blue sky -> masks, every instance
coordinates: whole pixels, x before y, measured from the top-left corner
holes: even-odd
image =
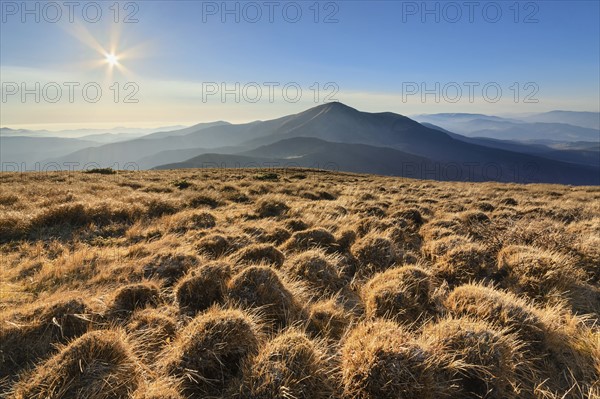
[[[275,117],[302,110],[323,102],[326,95],[367,111],[392,111],[404,114],[447,112],[479,112],[491,114],[539,112],[555,109],[598,111],[600,107],[600,1],[473,2],[472,16],[466,2],[339,1],[335,2],[228,2],[226,7],[234,12],[224,15],[224,2],[178,1],[119,2],[119,21],[114,23],[114,1],[98,2],[103,15],[94,23],[95,5],[82,1],[73,12],[75,22],[69,22],[67,7],[56,1],[62,13],[57,23],[48,22],[56,16],[55,9],[39,2],[27,2],[29,9],[39,8],[39,24],[33,14],[23,15],[22,2],[2,2],[0,66],[3,89],[1,125],[18,127],[87,126],[111,125],[148,126],[224,119],[236,122]],[[52,81],[62,87],[62,98],[54,104],[42,93],[39,104],[32,95],[21,97],[21,84],[33,89],[37,81],[43,86]],[[98,103],[86,102],[80,89],[75,89],[73,102],[68,102],[64,82],[97,83],[103,92]],[[289,83],[302,89],[297,103],[285,98],[280,88]],[[114,51],[120,65],[111,68],[103,53]],[[221,99],[222,84],[237,92],[240,98],[236,103],[233,93]],[[258,102],[248,101],[257,97],[250,82],[258,83],[263,93]],[[272,103],[268,99],[267,82],[277,82]],[[125,103],[122,96],[133,93],[137,103]],[[123,18],[131,12],[138,22],[124,23]],[[219,88],[214,95],[206,95],[207,85]],[[469,99],[467,82],[474,84],[473,99]],[[119,84],[119,100],[114,101],[115,81]],[[123,88],[128,81],[134,83],[137,90]],[[492,89],[485,98],[482,87]],[[423,88],[432,92],[422,98]],[[318,82],[318,100],[314,96]]]

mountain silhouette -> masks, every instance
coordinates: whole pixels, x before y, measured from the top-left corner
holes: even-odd
[[[576,184],[599,184],[599,165],[579,164],[539,156],[535,147],[528,151],[515,151],[523,146],[498,145],[477,141],[431,126],[425,126],[405,116],[389,112],[373,113],[363,112],[338,102],[333,102],[317,106],[302,112],[271,120],[239,124],[216,123],[196,125],[183,131],[169,132],[165,138],[159,135],[80,150],[59,159],[66,162],[94,162],[109,166],[115,163],[139,162],[143,168],[168,168],[199,167],[208,163],[227,167],[231,164],[291,164],[293,160],[298,166],[315,167],[332,166],[339,170],[434,179],[439,180],[529,182]],[[573,153],[565,159],[574,158]]]

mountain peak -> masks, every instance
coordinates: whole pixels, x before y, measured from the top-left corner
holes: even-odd
[[[329,102],[324,104],[319,105],[306,111],[310,111],[312,110],[322,112],[328,112],[332,111],[337,112],[360,112],[358,110],[338,101]]]

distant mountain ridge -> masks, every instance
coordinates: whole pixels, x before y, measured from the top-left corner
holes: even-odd
[[[422,124],[405,116],[389,112],[371,113],[363,112],[338,102],[333,102],[317,106],[299,113],[270,120],[239,124],[231,124],[222,121],[200,124],[175,131],[155,133],[133,140],[87,147],[50,160],[57,163],[65,162],[113,167],[134,164],[141,168],[173,168],[217,166],[234,167],[239,164],[286,164],[307,167],[322,167],[326,165],[337,170],[443,180],[482,181],[486,180],[575,184],[600,184],[600,166],[593,161],[594,146],[554,148],[534,143],[521,143],[484,138],[469,138],[440,126]],[[476,114],[441,114],[468,121],[482,118]],[[485,123],[515,124],[498,117],[485,116]],[[577,151],[591,151],[584,156]],[[576,162],[581,155],[582,162]]]
[[[598,130],[600,127],[600,112],[580,112],[557,110],[532,115],[522,118],[522,120],[532,122],[557,123],[564,123]]]
[[[264,135],[239,144],[253,149],[221,157],[214,153],[200,155],[180,163],[162,165],[157,168],[206,167],[211,164],[232,167],[249,163],[256,165],[294,165],[309,167],[315,164],[337,166],[340,170],[428,178],[439,180],[464,180],[483,181],[488,180],[582,184],[599,184],[598,167],[584,164],[580,165],[546,158],[531,154],[484,145],[480,142],[471,142],[457,139],[456,135],[424,126],[404,116],[392,113],[365,113],[339,103],[329,103],[289,117],[278,119],[275,129],[264,129]]]
[[[0,127],[0,136],[3,137],[17,136],[40,137],[76,138],[81,139],[85,137],[108,134],[116,136],[128,136],[131,138],[144,136],[155,132],[180,130],[186,126],[177,125],[155,128],[138,128],[116,127],[106,129],[96,128],[76,129],[58,130],[54,131],[46,130],[14,129],[7,127]]]
[[[521,117],[515,116],[509,118],[504,118],[479,114],[452,113],[428,114],[415,115],[414,118],[421,123],[430,123],[455,133],[471,137],[484,137],[505,140],[551,142],[591,141],[596,142],[600,141],[600,113],[589,113],[558,111]],[[565,119],[560,119],[561,114]],[[596,118],[598,123],[594,122]]]

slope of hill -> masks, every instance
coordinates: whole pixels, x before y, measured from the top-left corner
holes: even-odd
[[[160,131],[143,136],[144,139],[153,139],[169,137],[186,135],[206,128],[218,126],[229,125],[230,123],[223,121],[214,121],[216,122],[201,123],[185,128],[172,130]]]
[[[175,163],[201,155],[212,151],[216,151],[220,154],[233,154],[244,150],[244,147],[220,147],[214,149],[198,148],[194,148],[170,150],[161,151],[141,158],[136,161],[137,168],[141,170],[150,169],[166,164]]]
[[[0,396],[21,399],[72,399],[294,398],[435,399],[440,398],[571,399],[598,398],[600,346],[598,324],[600,320],[600,188],[489,183],[450,183],[314,170],[268,168],[121,172],[111,175],[77,172],[34,174],[0,173],[0,243],[3,265],[0,270]],[[268,146],[259,152],[277,156],[294,156],[288,144],[295,144],[300,151],[330,150],[331,143],[296,138],[294,142]],[[361,144],[343,144],[349,150]]]
[[[572,142],[566,143],[547,141],[543,141],[544,144],[536,140],[529,142],[507,140],[479,137],[470,137],[464,136],[450,132],[438,126],[424,122],[422,124],[427,127],[445,132],[455,139],[466,142],[493,148],[533,155],[558,161],[597,167],[600,165],[600,143],[584,142]]]
[[[420,168],[428,167],[433,168],[432,162],[425,158],[416,156],[389,148],[377,147],[358,144],[333,143],[314,138],[298,137],[279,141],[273,144],[236,154],[223,155],[214,153],[204,154],[180,163],[161,165],[155,169],[202,168],[210,168],[219,167],[223,168],[274,167],[292,168],[296,167],[313,168],[335,171],[343,171],[414,177],[420,177]],[[445,180],[444,175],[441,171],[436,177],[440,180]]]

